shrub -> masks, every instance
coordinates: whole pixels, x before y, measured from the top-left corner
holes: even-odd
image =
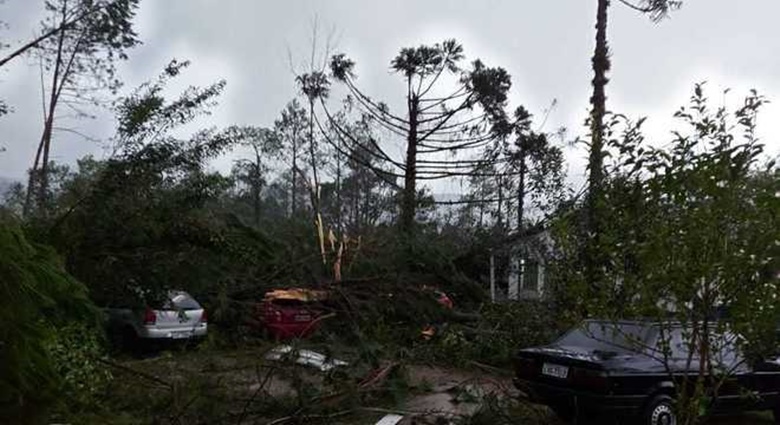
[[[545,302],[533,301],[521,301],[503,304],[487,304],[482,306],[478,320],[472,324],[450,324],[441,327],[438,336],[430,344],[424,343],[418,347],[421,356],[433,360],[445,362],[460,366],[466,365],[472,361],[498,366],[507,366],[516,350],[520,348],[550,343],[566,327],[566,323],[559,323],[556,312]]]

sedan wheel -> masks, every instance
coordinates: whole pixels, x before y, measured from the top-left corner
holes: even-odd
[[[677,425],[676,415],[673,409],[672,400],[669,396],[662,395],[655,398],[648,404],[645,414],[645,419],[644,423],[648,425]]]

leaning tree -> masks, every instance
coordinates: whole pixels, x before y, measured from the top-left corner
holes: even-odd
[[[44,213],[48,181],[48,168],[52,137],[55,130],[68,130],[54,125],[58,117],[59,106],[65,104],[77,117],[88,116],[84,109],[101,102],[97,94],[105,90],[115,92],[121,84],[116,75],[116,61],[127,59],[126,51],[140,43],[133,27],[133,20],[140,0],[46,0],[44,4],[48,14],[42,23],[42,38],[32,51],[38,55],[47,79],[43,129],[29,178],[27,199],[25,203],[25,212],[29,212],[33,194],[37,193],[38,203]]]
[[[454,40],[447,40],[441,43],[403,49],[391,62],[391,69],[402,76],[405,84],[404,105],[399,112],[393,112],[388,105],[369,96],[356,85],[354,62],[342,54],[333,55],[330,66],[332,77],[346,86],[355,105],[367,116],[374,127],[403,142],[405,152],[396,153],[378,143],[375,138],[361,139],[355,137],[335,119],[324,100],[320,97],[320,104],[339,140],[339,144],[329,139],[334,148],[339,149],[354,162],[368,154],[384,167],[370,167],[379,176],[396,187],[400,193],[400,227],[403,233],[409,234],[414,226],[418,203],[418,181],[472,176],[483,162],[475,153],[496,137],[497,130],[509,128],[504,111],[511,82],[509,74],[503,69],[488,67],[479,60],[475,60],[467,67],[463,67],[464,56],[462,46]],[[403,180],[403,186],[397,185],[395,180]]]

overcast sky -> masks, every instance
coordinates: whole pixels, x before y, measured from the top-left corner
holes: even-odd
[[[558,100],[545,125],[547,131],[566,126],[570,138],[587,133],[583,125],[588,109],[596,0],[386,0],[271,1],[229,0],[142,0],[136,23],[143,45],[130,52],[130,60],[120,68],[128,89],[155,76],[171,58],[192,60],[192,65],[173,91],[190,84],[205,85],[224,77],[228,85],[214,114],[199,122],[199,126],[245,124],[269,126],[296,91],[288,59],[288,50],[297,63],[305,60],[310,49],[309,40],[315,15],[323,34],[334,28],[339,49],[357,61],[358,82],[368,94],[391,102],[401,99],[396,76],[389,74],[389,61],[400,48],[455,38],[463,44],[468,59],[481,58],[486,64],[505,67],[513,78],[511,105],[523,104],[539,118],[554,99]],[[650,116],[647,131],[656,144],[668,141],[672,113],[688,100],[694,83],[707,80],[710,95],[721,102],[723,89],[732,88],[725,102],[736,102],[753,87],[774,102],[764,109],[759,122],[759,134],[774,156],[780,151],[780,30],[776,29],[780,10],[779,0],[686,0],[683,8],[657,25],[614,1],[609,22],[612,63],[608,93],[608,108],[632,116]],[[22,58],[0,70],[0,95],[15,111],[0,119],[0,146],[7,148],[0,156],[0,176],[21,179],[32,162],[41,130],[41,111],[38,67]],[[0,41],[13,45],[33,35],[42,16],[42,0],[6,0],[0,7],[0,16],[9,26],[0,32]],[[58,133],[53,146],[53,159],[69,163],[88,153],[105,155],[99,144],[71,134]],[[107,113],[94,120],[81,121],[77,125],[81,132],[103,141],[112,134],[113,123]],[[567,148],[570,180],[579,183],[584,172],[585,154],[583,148]],[[230,157],[217,164],[222,170],[229,166]]]

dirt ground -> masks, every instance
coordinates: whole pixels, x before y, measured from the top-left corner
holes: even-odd
[[[316,402],[326,404],[323,415],[350,411],[342,416],[319,421],[323,423],[374,424],[389,413],[404,416],[399,425],[466,423],[465,419],[485,415],[487,399],[492,410],[517,409],[517,393],[508,375],[479,369],[461,370],[421,364],[384,364],[376,368],[351,370],[352,364],[344,367],[345,371],[323,373],[315,368],[270,361],[266,359],[270,347],[262,347],[225,351],[197,351],[165,352],[142,359],[125,358],[117,362],[111,392],[112,408],[119,418],[112,423],[185,423],[214,423],[215,416],[220,423],[268,424],[301,410],[295,406],[303,392],[307,396],[303,404]],[[518,414],[533,416],[533,421],[524,423],[557,423],[551,413],[540,407],[522,409]],[[357,382],[347,392],[364,392],[370,396],[354,398],[340,393],[341,382],[332,383],[334,373],[346,373],[350,382]],[[384,371],[388,371],[385,376],[373,376]]]
[[[145,423],[172,423],[283,424],[314,423],[375,424],[385,416],[393,414],[404,417],[398,425],[451,424],[563,424],[547,408],[527,403],[513,386],[509,375],[499,370],[476,367],[467,370],[417,364],[383,364],[373,370],[348,365],[338,371],[321,372],[315,367],[266,360],[270,345],[237,350],[196,350],[159,353],[143,359],[121,359],[114,371],[115,379],[108,397],[112,413],[109,417],[94,419],[94,423],[140,424]],[[708,422],[716,425],[771,424],[771,415],[753,413],[736,417],[718,418]]]

